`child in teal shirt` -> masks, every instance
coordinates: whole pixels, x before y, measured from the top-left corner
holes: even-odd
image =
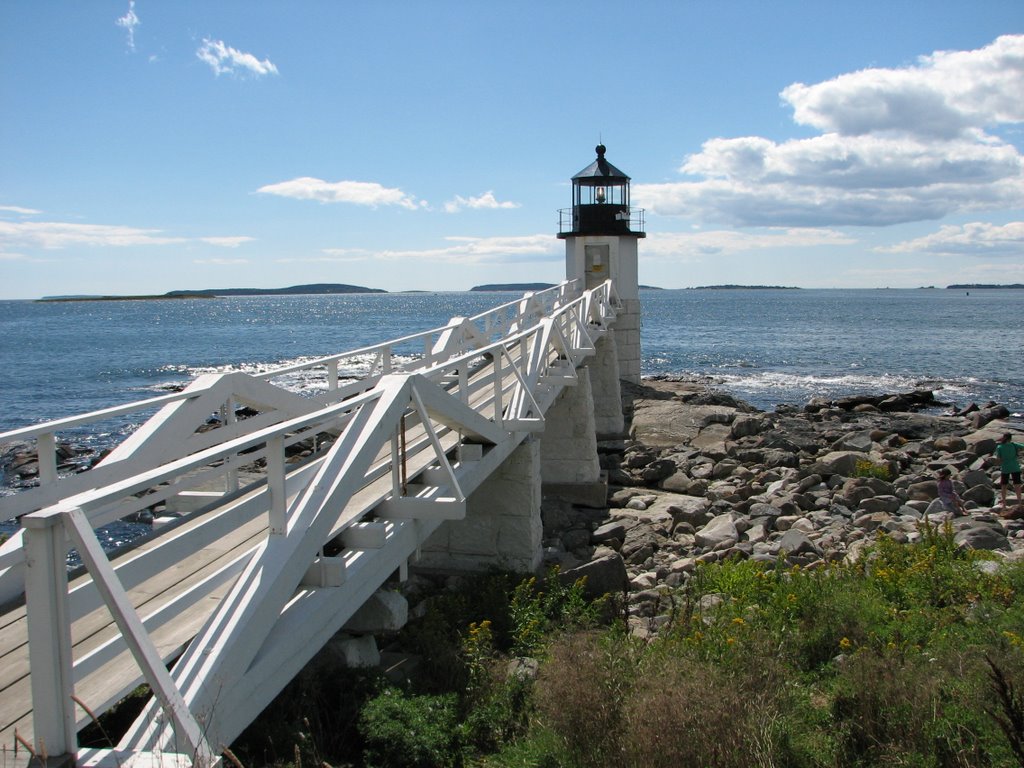
[[[1000,460],[1001,503],[1004,510],[1004,516],[1011,517],[1017,517],[1024,513],[1024,500],[1021,495],[1021,466],[1017,456],[1017,451],[1024,448],[1024,444],[1013,442],[1011,433],[1005,433],[993,452]],[[1013,515],[1008,514],[1006,502],[1007,488],[1011,481],[1013,482],[1019,511]]]

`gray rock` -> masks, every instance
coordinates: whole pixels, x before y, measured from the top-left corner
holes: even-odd
[[[964,548],[979,550],[999,550],[1006,551],[1012,548],[1004,532],[993,525],[977,522],[962,529],[954,535],[954,540],[957,545]]]
[[[561,537],[563,544],[568,551],[582,550],[590,544],[592,533],[588,530],[579,528],[575,528],[563,533]]]
[[[963,438],[954,435],[938,436],[934,442],[934,450],[947,453],[953,453],[966,450],[967,444]]]
[[[727,448],[726,443],[730,436],[730,428],[728,424],[718,423],[712,423],[702,429],[691,441],[692,446],[715,460],[719,460],[727,456]]]
[[[596,544],[609,544],[614,541],[621,545],[625,538],[626,533],[629,527],[624,520],[614,520],[599,527],[591,533],[591,540]]]
[[[752,436],[760,433],[766,427],[766,420],[763,416],[757,415],[739,414],[733,419],[731,430],[731,437],[735,439]]]
[[[978,485],[987,485],[991,484],[991,478],[985,471],[978,469],[971,469],[961,473],[959,479],[968,489]]]
[[[984,484],[979,484],[964,490],[960,497],[966,502],[973,502],[982,507],[990,507],[995,503],[996,495],[996,490],[992,485]]]
[[[584,591],[589,598],[594,599],[608,593],[624,592],[628,587],[629,581],[628,576],[623,558],[618,553],[610,553],[573,568],[561,571],[558,576],[559,580],[564,584],[571,585],[581,578],[585,577]]]
[[[839,475],[848,477],[853,475],[858,461],[864,460],[865,454],[861,452],[841,451],[832,451],[819,459],[808,468],[808,472],[824,476]]]
[[[730,545],[735,544],[740,537],[734,521],[733,513],[727,513],[716,516],[706,525],[697,532],[695,539],[698,546],[714,549],[720,547],[727,541]]]
[[[620,553],[625,560],[632,563],[641,563],[658,549],[663,538],[647,525],[637,525],[627,531]]]
[[[678,472],[661,483],[661,488],[669,492],[694,496],[701,496],[706,493],[708,486],[707,480],[688,476],[682,472]]]
[[[1004,419],[1009,415],[1009,411],[1003,406],[997,406],[979,411],[970,416],[970,420],[974,429],[980,429],[990,422],[999,419]]]
[[[747,512],[748,516],[752,518],[770,517],[773,518],[778,517],[780,513],[778,509],[770,504],[762,502],[756,502],[750,506]]]
[[[820,551],[811,539],[803,532],[792,527],[782,535],[773,545],[776,554],[785,554],[787,557],[793,555],[811,554],[820,556]]]
[[[663,480],[675,474],[677,470],[676,464],[672,461],[668,459],[656,459],[643,468],[640,473],[640,477],[643,482],[648,485],[654,485]]]
[[[902,505],[900,499],[895,496],[888,495],[886,496],[877,496],[865,499],[860,502],[859,508],[867,513],[880,512],[895,513]]]
[[[873,443],[869,432],[857,432],[845,435],[833,443],[832,448],[833,451],[850,451],[866,453],[871,450]]]

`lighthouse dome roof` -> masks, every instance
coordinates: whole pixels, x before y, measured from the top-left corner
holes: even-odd
[[[631,178],[604,158],[606,149],[602,143],[596,147],[597,159],[571,178],[576,181],[586,184],[603,184],[628,182]]]

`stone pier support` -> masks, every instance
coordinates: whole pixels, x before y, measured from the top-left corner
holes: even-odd
[[[587,367],[590,371],[591,384],[594,406],[594,415],[595,429],[598,439],[610,439],[622,437],[625,431],[625,426],[622,403],[617,345],[614,333],[606,333],[596,344],[597,353],[594,359],[589,362]]]
[[[556,496],[582,506],[601,507],[606,505],[607,484],[602,475],[597,452],[597,439],[595,423],[595,404],[591,383],[590,366],[577,369],[578,383],[574,386],[565,388],[546,413],[544,431],[541,438],[542,475],[545,495]]]
[[[616,342],[620,376],[623,380],[636,384],[640,384],[641,374],[641,357],[640,328],[641,308],[639,299],[621,299],[622,309],[618,310],[615,325]]]
[[[589,367],[577,368],[578,383],[574,386],[566,387],[545,414],[545,424],[541,439],[542,476],[545,484],[584,483],[596,481],[601,476],[597,452],[594,404]]]
[[[541,481],[541,451],[539,441],[529,437],[517,447],[494,473],[468,496],[466,519],[444,523],[423,545],[417,567],[433,570],[456,571],[486,570],[495,566],[522,573],[536,573],[542,560]]]

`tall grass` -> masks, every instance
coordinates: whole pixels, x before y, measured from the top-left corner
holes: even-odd
[[[585,602],[583,584],[563,585],[554,573],[541,581],[497,574],[473,578],[470,588],[434,595],[424,616],[403,630],[398,644],[422,658],[421,673],[405,685],[340,677],[330,693],[302,694],[299,699],[319,710],[314,718],[306,710],[304,761],[383,768],[435,765],[456,768],[556,768],[695,766],[703,768],[858,768],[896,766],[947,768],[1024,766],[1024,564],[1003,563],[996,569],[982,555],[957,548],[950,529],[924,528],[919,542],[905,545],[882,538],[858,561],[815,570],[738,560],[703,565],[675,594],[671,622],[652,640],[640,640],[626,630],[625,612]],[[510,660],[527,655],[539,663],[537,679],[508,673]],[[265,751],[287,756],[289,746],[279,736]],[[259,765],[258,750],[249,750],[247,766]]]
[[[956,548],[950,530],[925,529],[921,542],[909,546],[882,539],[861,562],[812,571],[740,561],[704,565],[678,597],[684,606],[674,626],[643,646],[615,630],[555,639],[537,684],[542,726],[555,732],[568,765],[695,766],[1022,766],[1024,709],[1018,692],[1024,684],[1024,601],[1024,565],[1005,565],[997,571],[980,567],[982,556]]]

